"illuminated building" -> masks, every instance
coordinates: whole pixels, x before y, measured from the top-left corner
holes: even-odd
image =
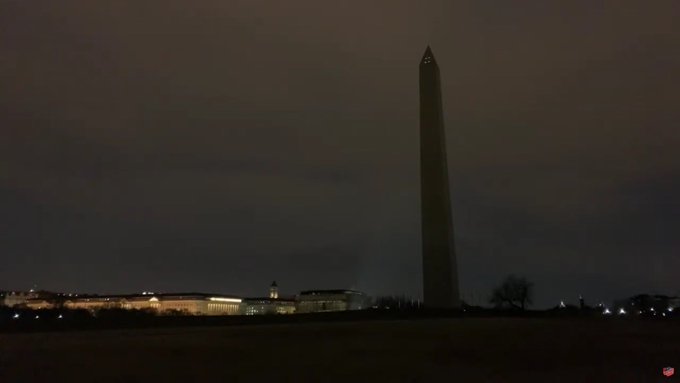
[[[267,298],[245,298],[243,301],[241,314],[246,315],[260,315],[283,314],[292,314],[296,312],[295,300],[291,299],[285,299],[279,298],[275,299]]]
[[[51,309],[55,307],[54,303],[48,301],[44,299],[36,298],[32,298],[27,300],[21,305],[25,305],[27,308],[35,310],[46,309]]]
[[[13,291],[9,292],[2,292],[2,298],[0,301],[3,305],[10,307],[26,304],[29,299],[37,298],[37,294],[33,291],[27,292],[18,292]]]
[[[270,287],[269,298],[273,299],[277,299],[278,297],[278,287],[276,283],[276,281],[273,281]]]
[[[304,291],[295,297],[283,297],[279,294],[278,287],[274,281],[269,288],[269,296],[263,297],[241,298],[235,296],[198,293],[159,293],[146,292],[139,294],[107,295],[59,294],[32,296],[14,305],[36,310],[59,308],[78,310],[87,310],[92,312],[109,309],[140,310],[149,311],[162,315],[268,315],[341,311],[366,309],[371,306],[367,296],[361,292],[350,290],[316,290]]]
[[[269,297],[244,298],[241,307],[241,313],[244,315],[261,315],[284,314],[292,314],[296,312],[295,301],[294,299],[279,298],[278,287],[275,281],[270,285],[269,292]]]
[[[83,309],[91,311],[102,309],[124,309],[151,310],[161,315],[172,314],[199,315],[236,315],[240,313],[241,299],[233,296],[217,295],[197,293],[169,294],[145,294],[123,295],[88,296],[69,297],[63,301],[63,307],[69,309]],[[32,299],[27,302],[27,307],[37,309],[54,307],[49,305],[44,300]]]
[[[420,63],[419,71],[420,93],[420,153],[422,253],[424,306],[431,308],[453,308],[460,307],[460,297],[449,188],[445,133],[443,117],[439,67],[429,46],[428,46]]]
[[[365,294],[357,291],[349,290],[312,290],[301,292],[296,298],[296,313],[302,313],[325,312],[355,310],[360,310],[368,307],[368,299]]]

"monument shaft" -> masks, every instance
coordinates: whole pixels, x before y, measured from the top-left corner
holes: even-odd
[[[439,69],[429,46],[420,62],[420,150],[421,172],[421,210],[424,299],[425,308],[455,308],[460,306],[459,288],[450,200],[445,136],[442,107]]]

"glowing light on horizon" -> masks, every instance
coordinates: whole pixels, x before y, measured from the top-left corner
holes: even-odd
[[[232,298],[210,297],[209,300],[211,301],[226,302],[239,303],[243,300],[240,299]]]

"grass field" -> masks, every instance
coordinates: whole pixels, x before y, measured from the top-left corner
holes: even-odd
[[[246,326],[207,327],[0,334],[0,382],[315,382],[636,382],[675,381],[680,377],[664,378],[660,372],[663,366],[680,367],[680,322],[625,320],[501,318],[469,318],[378,321],[333,323],[307,323]]]

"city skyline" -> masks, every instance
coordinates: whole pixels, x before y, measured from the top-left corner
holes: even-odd
[[[246,2],[229,5],[209,0],[198,6],[181,5],[150,7],[118,2],[3,3],[0,20],[5,27],[0,44],[0,288],[27,290],[35,284],[48,290],[111,293],[123,291],[211,291],[253,296],[274,279],[291,291],[331,288],[357,289],[373,296],[399,294],[422,297],[418,151],[418,81],[415,71],[424,45],[431,43],[443,68],[444,124],[456,130],[447,139],[452,184],[451,199],[459,257],[461,295],[482,303],[507,273],[522,275],[535,283],[536,307],[549,307],[582,294],[588,303],[611,300],[643,292],[677,295],[680,172],[677,95],[680,57],[677,2],[596,4],[568,1],[510,4],[502,1],[337,3],[324,6],[308,1],[294,5],[266,1],[266,7]]]

